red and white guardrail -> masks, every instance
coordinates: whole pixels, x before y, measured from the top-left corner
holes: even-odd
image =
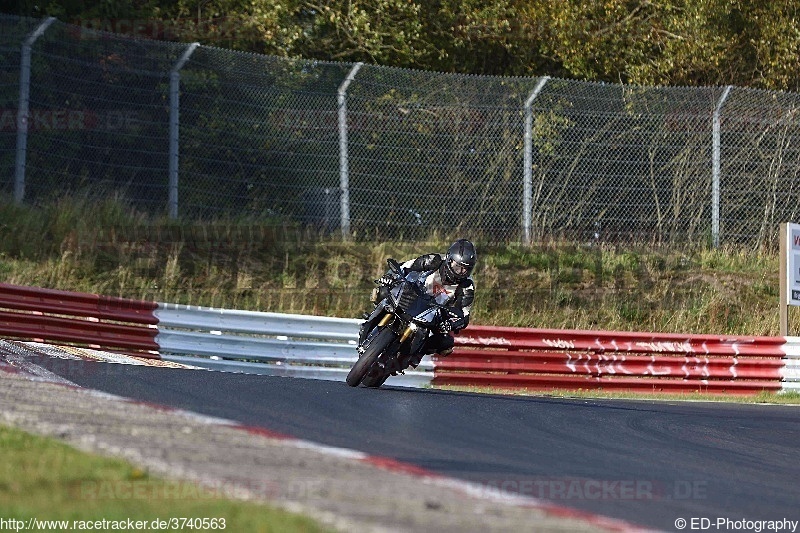
[[[158,319],[153,314],[158,307],[158,303],[32,287],[19,286],[2,283],[0,287],[0,337],[30,339],[40,339],[48,341],[74,343],[135,352],[144,357],[159,357],[151,352],[160,350],[156,340]]]
[[[800,388],[800,337],[786,337],[664,334],[655,333],[533,329],[476,326],[468,328],[456,338],[458,349],[449,357],[436,361],[433,384],[470,385],[540,389],[593,389],[648,392],[752,393]]]
[[[456,336],[456,349],[448,358],[425,359],[418,369],[387,383],[410,386],[437,385],[469,385],[487,387],[520,387],[535,390],[564,390],[591,389],[644,392],[670,392],[751,393],[800,389],[800,337],[693,335],[629,332],[535,329],[482,326],[471,326]],[[141,357],[165,359],[213,369],[342,380],[354,361],[359,320],[351,319],[207,308],[142,301],[0,283],[0,338],[72,344],[125,353]]]

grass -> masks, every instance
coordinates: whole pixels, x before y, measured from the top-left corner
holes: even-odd
[[[0,451],[4,455],[0,467],[0,516],[5,519],[27,520],[68,520],[71,530],[73,521],[145,521],[149,524],[156,519],[168,520],[172,518],[214,518],[225,519],[227,531],[282,532],[313,532],[326,530],[311,519],[258,504],[224,499],[218,493],[223,492],[186,483],[176,483],[152,477],[145,471],[121,460],[99,457],[79,451],[53,439],[36,436],[17,429],[0,426]]]
[[[776,393],[765,391],[754,395],[740,394],[725,395],[721,394],[686,393],[656,393],[626,392],[620,391],[606,392],[594,390],[559,390],[551,391],[533,390],[522,388],[502,388],[470,386],[460,386],[441,385],[432,388],[443,390],[466,392],[481,394],[496,394],[566,398],[605,399],[623,399],[673,401],[692,401],[757,404],[800,405],[800,392],[786,392]]]
[[[19,206],[8,200],[0,202],[0,280],[11,283],[166,302],[253,310],[349,317],[361,316],[374,280],[384,271],[387,257],[402,259],[446,247],[450,238],[434,234],[425,241],[345,242],[297,227],[250,220],[213,220],[202,223],[180,222],[144,215],[119,198],[75,196],[40,206]],[[754,335],[778,335],[778,253],[773,250],[674,248],[608,244],[540,243],[530,246],[486,242],[476,237],[480,261],[475,273],[478,294],[472,317],[475,324],[527,327]],[[800,317],[790,311],[790,331],[800,331]]]

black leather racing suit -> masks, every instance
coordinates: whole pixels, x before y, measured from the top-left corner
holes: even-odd
[[[458,281],[449,280],[443,271],[444,254],[432,253],[417,257],[402,264],[403,269],[414,271],[435,271],[426,278],[426,286],[429,295],[433,296],[439,304],[447,306],[454,316],[450,319],[450,330],[456,333],[468,326],[471,307],[474,300],[475,287],[474,281],[471,277]],[[420,355],[437,353],[442,356],[449,355],[454,345],[454,340],[450,332],[440,331],[434,331],[427,341]],[[380,301],[388,295],[388,287],[380,286],[373,303]],[[416,366],[420,361],[414,361],[411,366]]]

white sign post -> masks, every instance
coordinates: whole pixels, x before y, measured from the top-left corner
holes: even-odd
[[[781,336],[788,336],[788,305],[800,306],[800,224],[782,223],[780,227],[780,331]]]

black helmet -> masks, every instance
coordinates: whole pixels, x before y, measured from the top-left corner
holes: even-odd
[[[443,264],[443,277],[449,282],[456,283],[469,277],[477,261],[477,255],[473,243],[466,239],[459,239],[450,246],[446,254],[445,260]]]

